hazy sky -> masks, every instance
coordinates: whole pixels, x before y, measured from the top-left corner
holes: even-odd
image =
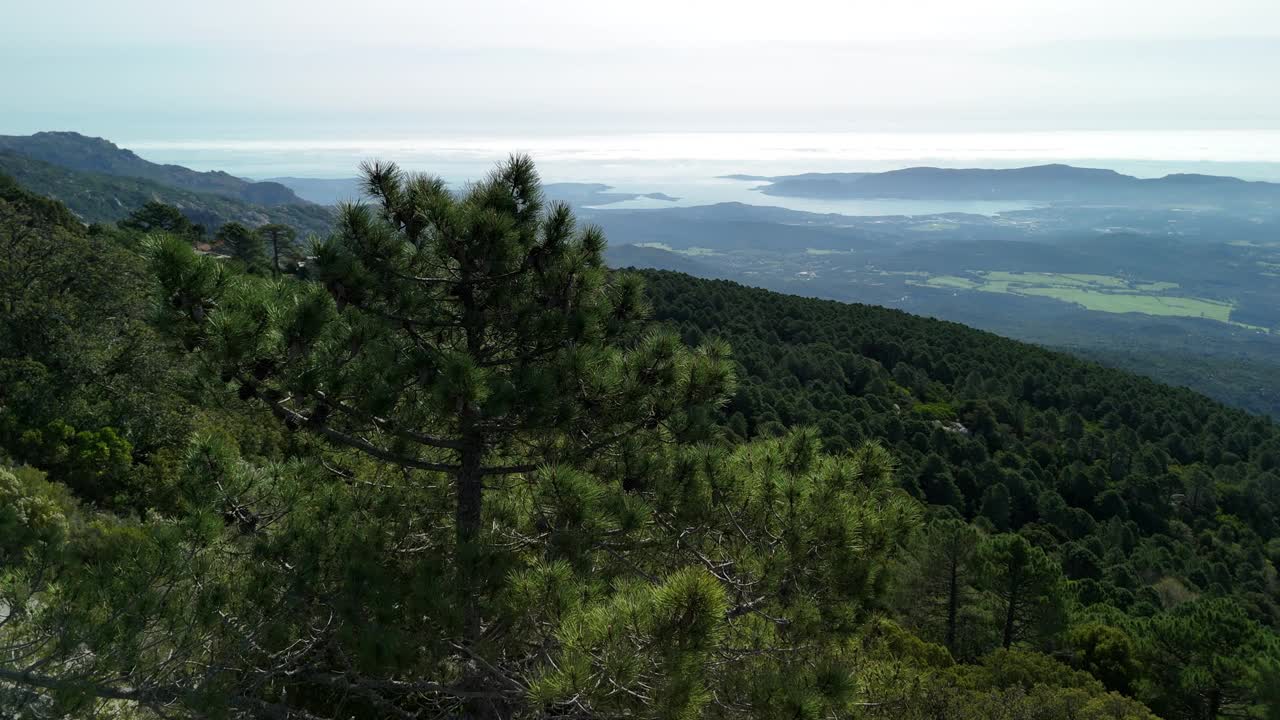
[[[366,0],[340,3],[333,0],[0,0],[0,134],[59,128],[123,138],[368,136],[425,133],[552,133],[711,130],[842,131],[1280,128],[1280,0],[809,0],[541,0]]]

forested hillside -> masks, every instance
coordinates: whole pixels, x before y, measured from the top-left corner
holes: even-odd
[[[0,150],[0,174],[10,175],[28,189],[61,200],[85,223],[120,221],[147,202],[158,201],[178,207],[192,222],[201,225],[211,232],[227,222],[237,222],[251,227],[271,223],[286,224],[303,232],[326,233],[332,225],[332,213],[329,208],[308,203],[260,205],[219,194],[191,191],[145,179],[71,170],[7,150]]]
[[[742,383],[724,410],[730,430],[744,438],[777,434],[782,428],[809,425],[819,429],[829,450],[840,451],[873,437],[890,445],[899,461],[902,485],[923,500],[1001,530],[1032,527],[1047,548],[1089,560],[1082,581],[1109,604],[1125,608],[1138,601],[1129,573],[1153,581],[1171,574],[1195,593],[1251,590],[1256,609],[1271,625],[1279,621],[1271,569],[1259,553],[1251,561],[1237,552],[1263,548],[1280,533],[1280,431],[1270,419],[1232,410],[1194,393],[961,326],[885,309],[794,297],[720,281],[703,281],[671,273],[645,272],[658,318],[676,324],[688,343],[718,337],[733,345]],[[1176,552],[1171,565],[1147,538],[1208,531]],[[1130,537],[1137,545],[1113,542]]]
[[[266,206],[308,204],[287,187],[277,182],[254,182],[242,179],[221,171],[199,172],[177,165],[152,163],[102,138],[88,137],[75,132],[41,132],[28,136],[0,136],[0,150],[6,150],[70,170],[146,180],[168,187],[229,197],[253,204]]]
[[[376,204],[344,209],[303,277],[267,272],[249,262],[197,254],[180,228],[130,221],[86,228],[63,206],[0,179],[0,716],[146,718],[771,718],[1089,720],[1275,718],[1279,708],[1280,429],[1191,393],[960,326],[873,307],[804,299],[671,273],[606,271],[603,233],[543,198],[532,162],[516,157],[462,195],[386,164],[365,169]]]

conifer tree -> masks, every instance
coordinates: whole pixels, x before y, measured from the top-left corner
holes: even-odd
[[[118,224],[123,228],[141,233],[164,232],[184,237],[194,241],[204,236],[205,230],[203,226],[194,224],[176,207],[157,201],[152,201],[139,208]]]
[[[281,270],[280,261],[280,250],[282,245],[287,246],[296,239],[297,233],[292,227],[277,223],[272,223],[257,228],[255,233],[260,240],[269,243],[272,251],[271,267],[273,275],[278,276]]]
[[[541,208],[531,164],[518,158],[459,198],[431,179],[404,177],[386,166],[368,172],[380,207],[346,207],[339,231],[319,247],[319,282],[255,277],[195,253],[183,238],[157,236],[149,242],[162,326],[172,331],[218,402],[234,405],[228,390],[294,429],[294,460],[264,465],[238,452],[255,438],[216,427],[193,438],[174,476],[172,517],[86,521],[77,507],[66,507],[48,568],[17,565],[8,603],[23,619],[0,630],[0,651],[20,647],[22,655],[0,657],[0,685],[15,683],[36,700],[86,714],[114,702],[178,717],[781,717],[806,708],[844,717],[856,713],[857,634],[885,595],[888,565],[917,526],[918,506],[897,489],[890,455],[874,444],[830,457],[812,430],[729,449],[707,423],[733,383],[726,348],[718,342],[690,351],[672,333],[643,326],[644,298],[633,278],[603,269],[599,231],[575,228],[567,207]],[[15,497],[53,492],[39,484]]]
[[[1032,638],[1048,623],[1052,623],[1061,603],[1065,600],[1061,569],[1052,558],[1018,534],[1001,534],[987,540],[979,547],[979,556],[985,564],[983,585],[998,601],[998,616],[1001,626],[1001,644],[1008,649],[1015,641]]]
[[[963,513],[965,506],[965,501],[945,461],[938,454],[930,454],[926,458],[917,478],[917,482],[923,494],[925,501],[933,505],[950,506]]]
[[[1007,487],[1001,482],[996,482],[986,488],[981,496],[980,515],[990,521],[995,530],[1003,532],[1010,530],[1011,502],[1010,494]]]
[[[1152,705],[1162,716],[1191,720],[1214,720],[1225,717],[1251,717],[1271,689],[1268,685],[1280,670],[1280,642],[1247,616],[1237,602],[1224,598],[1191,601],[1152,619],[1147,625],[1140,647],[1150,673],[1145,690]]]
[[[671,333],[636,334],[646,308],[638,283],[626,277],[610,278],[601,261],[605,238],[597,228],[577,226],[567,204],[545,205],[532,160],[515,157],[458,198],[439,179],[405,174],[391,163],[365,166],[366,191],[379,204],[344,206],[334,235],[317,247],[319,284],[239,287],[228,293],[204,340],[206,352],[244,395],[261,397],[284,422],[408,471],[440,472],[452,479],[459,564],[459,593],[468,608],[465,621],[469,638],[480,632],[478,569],[485,486],[536,470],[540,464],[600,461],[639,434],[686,432],[694,409],[719,403],[730,386],[731,372],[720,346],[689,354]],[[187,313],[184,303],[170,302],[170,313]],[[182,277],[161,264],[161,278]],[[184,288],[172,287],[167,297],[184,297]]]
[[[961,657],[961,635],[975,595],[972,585],[977,578],[978,569],[976,555],[979,537],[975,528],[959,519],[949,518],[930,522],[917,544],[916,563],[905,585],[903,602],[907,605],[907,616],[912,618],[929,633],[925,637],[936,642],[941,641],[954,657]]]
[[[215,239],[223,244],[232,256],[244,263],[245,267],[252,271],[260,271],[266,267],[267,263],[265,250],[261,236],[256,232],[237,222],[228,222],[220,227],[215,235]]]

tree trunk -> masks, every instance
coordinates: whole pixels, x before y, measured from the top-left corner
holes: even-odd
[[[455,478],[456,512],[455,516],[459,576],[459,587],[464,594],[464,638],[469,644],[478,640],[481,630],[479,569],[481,550],[477,542],[481,530],[483,506],[483,464],[486,445],[482,430],[478,426],[480,419],[480,409],[471,402],[465,401],[460,409],[459,426],[462,448],[460,454],[460,468]],[[467,351],[473,360],[479,359],[484,341],[484,321],[470,284],[470,273],[464,264],[463,277],[458,292],[463,308],[463,324],[466,336]]]
[[[1206,720],[1215,720],[1220,716],[1222,700],[1220,691],[1215,688],[1209,692]]]
[[[459,437],[462,445],[459,455],[459,469],[455,476],[456,510],[455,518],[458,565],[458,586],[463,595],[463,640],[475,653],[482,631],[481,597],[483,584],[481,574],[486,554],[482,542],[484,462],[488,445],[484,432],[479,426],[482,420],[480,407],[465,400],[459,412]],[[462,270],[463,278],[458,287],[458,295],[463,307],[463,325],[466,336],[466,350],[473,360],[480,360],[485,340],[485,323],[470,282],[471,272],[464,261]],[[496,700],[477,697],[466,700],[461,716],[479,720],[493,720],[511,715]],[[484,672],[473,655],[469,663],[471,677],[463,682],[476,684],[477,690],[485,686]]]
[[[1020,568],[1012,568],[1010,574],[1008,589],[1008,602],[1003,634],[1003,647],[1008,648],[1012,645],[1014,633],[1019,591]]]
[[[953,556],[950,560],[949,588],[946,635],[946,646],[954,658],[956,652],[957,628],[959,600],[958,559]]]
[[[464,620],[464,637],[468,643],[476,641],[481,631],[479,598],[478,565],[480,549],[477,544],[482,522],[483,478],[481,472],[481,464],[483,457],[483,447],[475,437],[464,436],[464,448],[461,453],[460,468],[455,476],[456,509],[455,516],[455,526],[458,562],[458,585],[463,594]],[[469,424],[470,411],[464,411],[463,427]]]

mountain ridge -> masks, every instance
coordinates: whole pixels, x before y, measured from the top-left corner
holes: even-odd
[[[327,233],[332,221],[332,213],[328,208],[310,203],[267,206],[249,203],[238,198],[171,187],[145,179],[71,170],[9,150],[0,149],[0,174],[9,175],[29,190],[62,201],[84,223],[119,221],[148,202],[157,201],[177,207],[193,222],[212,230],[227,222],[234,221],[253,227],[271,223],[283,223],[304,232]]]
[[[147,180],[178,189],[215,194],[265,206],[310,204],[285,185],[277,182],[255,182],[236,177],[223,171],[198,172],[180,165],[155,163],[144,159],[131,150],[123,148],[104,138],[87,136],[74,131],[41,131],[28,136],[0,136],[0,150],[9,150],[57,166],[76,171]]]
[[[911,167],[882,172],[806,173],[766,177],[737,175],[735,179],[767,181],[758,189],[763,195],[820,198],[909,198],[918,199],[1046,201],[1060,203],[1084,202],[1203,203],[1248,203],[1280,201],[1280,184],[1193,173],[1176,173],[1157,178],[1140,178],[1104,168],[1090,168],[1054,163],[1007,169],[969,168]]]

